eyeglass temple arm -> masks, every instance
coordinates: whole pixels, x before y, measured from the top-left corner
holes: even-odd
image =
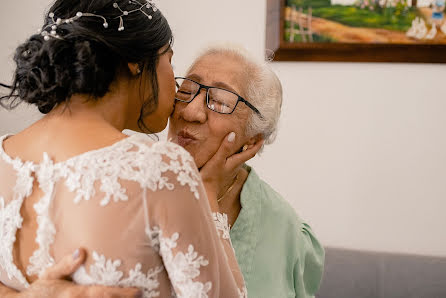
[[[263,116],[257,108],[256,108],[250,103],[246,100],[241,97],[238,98],[243,102],[255,112],[262,118],[263,118]]]

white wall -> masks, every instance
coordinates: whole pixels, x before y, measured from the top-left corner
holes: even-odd
[[[31,34],[37,31],[43,23],[43,12],[47,7],[50,2],[43,0],[34,1],[18,0],[12,1],[2,1],[0,12],[0,82],[8,84],[12,83],[12,73],[15,65],[13,59],[15,48]],[[12,113],[4,110],[0,106],[0,135],[17,132],[40,118],[40,114],[34,107],[23,104]],[[4,95],[6,91],[2,87],[0,95]]]
[[[310,223],[325,245],[360,249],[446,256],[446,154],[446,101],[444,90],[446,71],[446,65],[318,63],[272,63],[282,81],[285,95],[280,131],[276,143],[266,148],[264,154],[252,162],[261,176],[288,199],[302,217]],[[204,0],[175,1],[171,0],[160,0],[160,6],[168,18],[175,33],[175,63],[177,74],[182,74],[201,47],[213,41],[228,40],[242,43],[257,55],[263,57],[266,0],[228,0],[224,1]],[[25,1],[5,2],[8,7],[0,12],[0,37],[2,41],[0,49],[1,81],[9,80],[12,67],[9,62],[14,46],[38,26],[46,0]],[[0,111],[0,134],[21,129],[25,124],[5,118],[5,113]],[[17,111],[13,119],[28,119],[33,113],[29,111]],[[18,16],[27,22],[16,22]]]

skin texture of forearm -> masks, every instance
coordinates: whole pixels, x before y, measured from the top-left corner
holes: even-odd
[[[0,297],[7,298],[14,298],[18,297],[18,292],[7,287],[1,283],[0,284]]]

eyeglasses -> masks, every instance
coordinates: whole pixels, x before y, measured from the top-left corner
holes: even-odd
[[[175,99],[179,101],[188,103],[195,99],[202,89],[206,89],[206,103],[208,108],[213,111],[222,114],[232,114],[240,101],[245,104],[261,117],[264,118],[259,111],[253,105],[236,93],[222,88],[207,86],[187,78],[179,77],[175,77],[176,85],[176,92]]]

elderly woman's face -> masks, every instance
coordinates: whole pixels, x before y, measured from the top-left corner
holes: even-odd
[[[250,109],[242,103],[238,104],[236,110],[231,114],[220,114],[207,108],[206,103],[206,90],[202,89],[195,99],[191,103],[177,102],[175,110],[170,120],[169,133],[169,137],[174,142],[182,146],[194,157],[197,167],[200,168],[213,156],[218,149],[223,139],[231,132],[236,132],[236,145],[241,148],[251,140],[245,133],[248,120],[250,113]],[[221,55],[209,55],[200,59],[189,72],[187,77],[204,85],[223,88],[235,92],[244,98],[242,84],[247,79],[243,77],[243,67],[242,63],[234,58]]]

